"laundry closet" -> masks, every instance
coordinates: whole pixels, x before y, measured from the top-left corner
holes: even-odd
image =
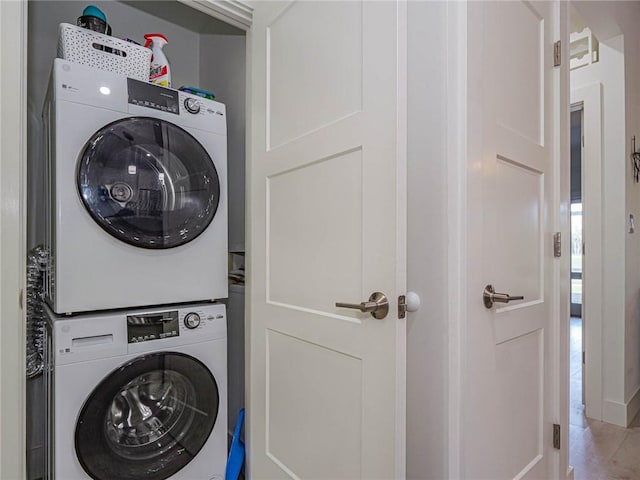
[[[29,250],[44,243],[46,234],[43,220],[45,207],[43,192],[46,184],[45,159],[45,135],[42,112],[53,62],[57,55],[58,27],[60,23],[74,24],[87,4],[95,5],[105,13],[114,37],[127,38],[144,44],[144,33],[161,33],[167,37],[169,43],[163,48],[171,66],[172,88],[192,86],[215,93],[215,100],[226,106],[227,139],[227,165],[228,253],[229,270],[233,272],[229,287],[227,306],[227,430],[232,433],[240,408],[244,407],[244,343],[245,159],[245,89],[246,39],[244,31],[200,12],[177,1],[100,1],[86,2],[50,1],[30,1],[28,6],[28,139],[27,246]],[[27,380],[27,459],[29,479],[42,478],[45,460],[44,427],[45,396],[42,375]]]

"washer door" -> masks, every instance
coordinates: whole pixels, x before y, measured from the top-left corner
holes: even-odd
[[[164,249],[180,246],[194,239],[208,227],[218,208],[220,193],[219,177],[209,154],[197,140],[182,128],[160,119],[145,117],[131,117],[111,123],[95,133],[87,143],[80,159],[77,174],[77,183],[82,202],[94,221],[109,234],[122,241],[138,247],[153,249]]]
[[[169,352],[159,352],[139,357],[115,370],[96,387],[84,404],[79,415],[75,432],[75,445],[77,458],[88,475],[96,480],[138,480],[142,478],[150,480],[163,480],[175,474],[194,458],[207,441],[215,424],[219,407],[219,392],[214,377],[202,362],[185,354]]]

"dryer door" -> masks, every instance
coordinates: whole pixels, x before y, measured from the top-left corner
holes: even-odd
[[[219,391],[214,377],[202,362],[185,354],[170,352],[159,352],[139,357],[115,370],[96,387],[84,404],[79,415],[75,432],[75,447],[78,460],[90,478],[101,480],[138,480],[142,478],[150,480],[161,480],[169,478],[190,462],[198,453],[209,437],[216,421],[219,407]]]
[[[220,198],[219,178],[212,159],[202,145],[189,133],[170,122],[148,117],[131,117],[111,123],[95,133],[86,145],[78,166],[77,183],[82,202],[94,221],[109,234],[122,241],[138,247],[153,249],[164,249],[180,246],[194,239],[206,229],[215,216]]]

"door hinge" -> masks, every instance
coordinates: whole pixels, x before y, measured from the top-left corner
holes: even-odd
[[[586,362],[585,353],[587,352],[583,351],[582,354],[582,364],[584,365]]]
[[[559,424],[553,424],[553,448],[556,449],[560,450],[561,446],[561,428]]]
[[[554,257],[561,257],[561,232],[556,232],[553,237],[554,251]]]
[[[554,43],[554,67],[560,66],[561,64],[561,42],[559,39],[558,41]]]
[[[398,317],[399,319],[403,319],[406,317],[407,309],[406,296],[401,294],[398,298]]]

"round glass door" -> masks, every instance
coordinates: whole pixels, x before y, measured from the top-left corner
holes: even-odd
[[[197,455],[208,439],[216,421],[219,407],[219,392],[214,377],[202,362],[186,354],[167,352],[159,352],[139,357],[115,370],[97,386],[83,405],[76,424],[75,437],[76,454],[83,468],[90,477],[97,480],[137,480],[142,478],[152,480],[163,480],[169,478],[185,466]]]
[[[219,178],[211,157],[198,141],[182,128],[160,119],[144,117],[131,117],[111,123],[95,133],[87,143],[80,159],[77,174],[77,184],[83,204],[95,222],[109,234],[122,241],[138,247],[153,249],[164,249],[180,246],[194,239],[206,229],[214,218],[219,204],[220,190]]]

